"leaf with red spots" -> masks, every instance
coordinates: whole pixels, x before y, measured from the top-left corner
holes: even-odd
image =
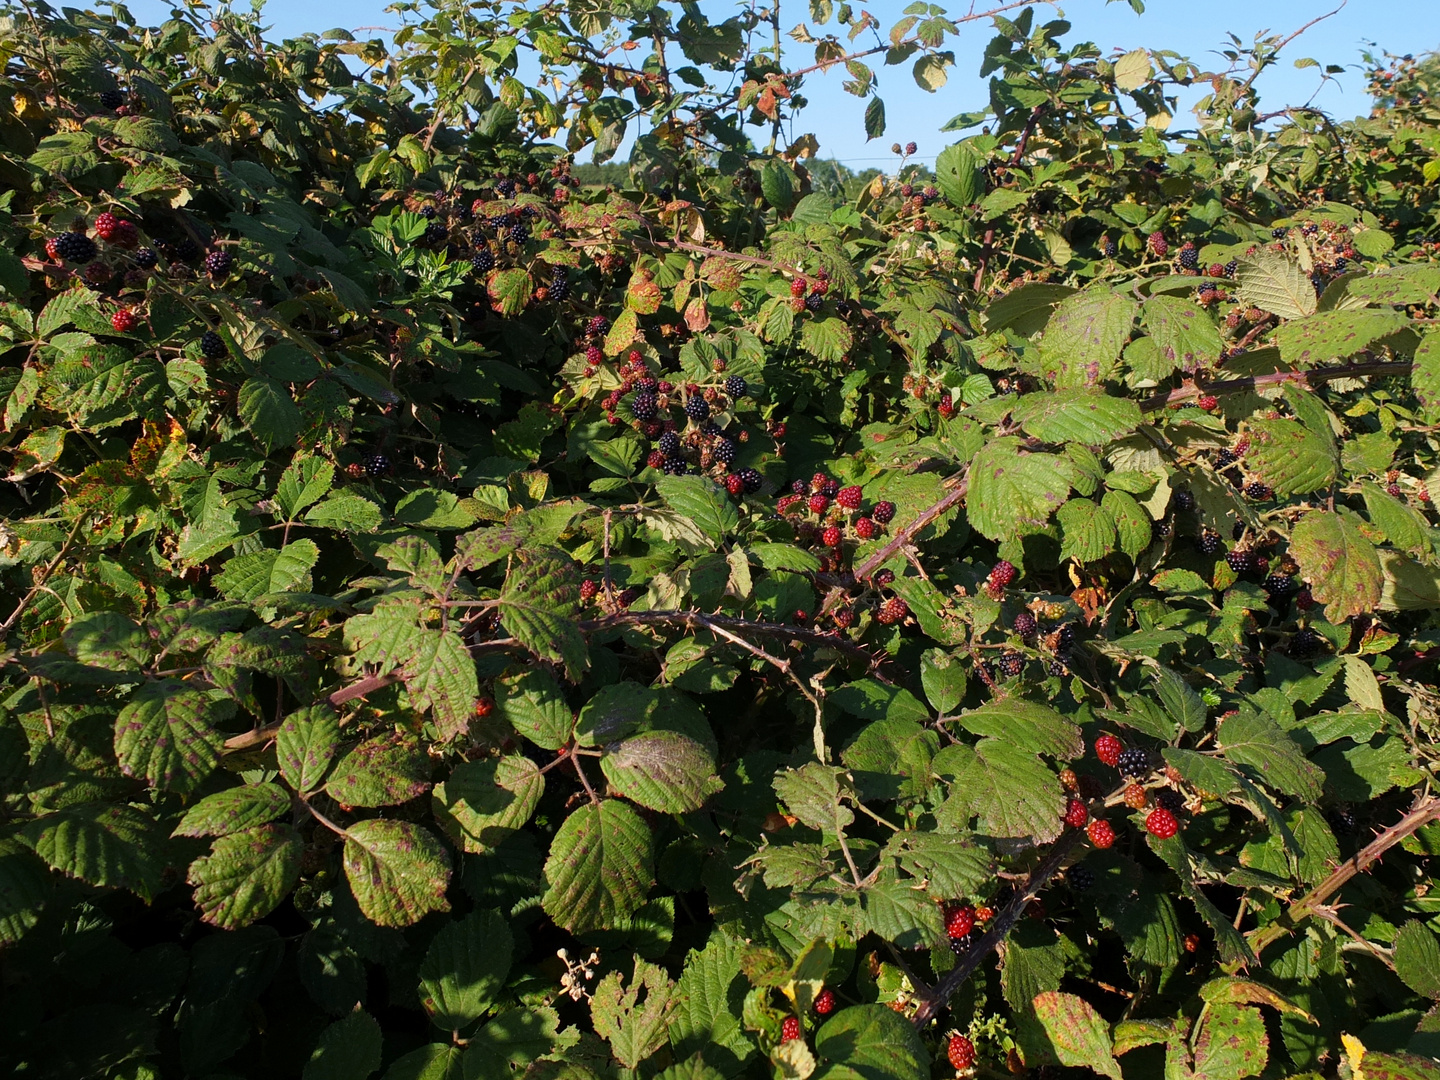
[[[211,722],[227,718],[235,709],[233,700],[217,698],[173,680],[145,684],[121,711],[116,722],[114,742],[116,756],[125,775],[145,778],[152,786],[183,793],[194,791],[218,764],[223,739]]]
[[[414,823],[373,818],[347,828],[343,858],[345,873],[362,914],[381,926],[401,927],[411,925],[428,913],[450,909],[446,894],[451,873],[450,858],[445,848],[431,833]]]
[[[190,866],[188,882],[195,887],[194,898],[206,921],[226,929],[236,929],[267,915],[279,905],[299,880],[303,843],[298,833],[288,825],[271,823],[222,836],[214,841],[211,853],[196,860]]]

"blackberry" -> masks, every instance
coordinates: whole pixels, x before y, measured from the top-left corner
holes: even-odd
[[[956,1034],[950,1037],[947,1046],[947,1058],[952,1067],[958,1071],[962,1071],[972,1067],[976,1059],[975,1047],[970,1039],[964,1035]]]
[[[975,911],[972,905],[965,904],[949,908],[943,914],[947,936],[953,940],[966,937],[973,930],[975,923]]]
[[[1232,258],[1223,266],[1223,275],[1228,278],[1234,278],[1238,271],[1238,260]]]
[[[667,457],[664,461],[662,467],[663,471],[668,475],[685,475],[688,470],[688,464],[683,458],[673,457]]]
[[[998,669],[1007,677],[1016,677],[1022,674],[1025,664],[1025,656],[1017,652],[1004,652],[997,662]]]
[[[1074,644],[1075,633],[1073,624],[1067,623],[1060,627],[1055,636],[1054,649],[1058,652],[1067,651]]]
[[[1347,806],[1341,806],[1336,808],[1331,819],[1334,831],[1338,835],[1352,835],[1358,830],[1358,823],[1353,810]]]
[[[1047,662],[1046,671],[1050,676],[1059,677],[1064,677],[1069,674],[1068,661],[1068,656],[1058,654]]]
[[[126,102],[126,96],[121,90],[106,90],[101,93],[99,100],[103,108],[113,111],[121,107]]]
[[[592,334],[603,334],[607,332],[610,326],[610,322],[607,317],[601,315],[597,315],[589,319],[586,325],[587,331]]]
[[[1038,626],[1035,616],[1030,611],[1022,611],[1015,616],[1011,626],[1019,636],[1027,639],[1035,634]]]
[[[1251,481],[1245,485],[1243,491],[1246,497],[1255,501],[1264,501],[1272,499],[1274,495],[1273,489],[1268,485],[1259,481]]]
[[[567,272],[564,268],[557,268],[550,286],[550,298],[558,302],[568,299],[571,287]]]
[[[1323,639],[1316,631],[1308,627],[1303,627],[1295,632],[1291,638],[1288,650],[1290,656],[1299,659],[1304,659],[1312,657],[1322,649]]]
[[[432,221],[427,225],[420,242],[427,246],[437,246],[448,237],[448,229],[442,222]]]
[[[1219,451],[1216,455],[1216,467],[1222,469],[1235,463],[1238,459],[1236,454],[1228,448]]]
[[[1161,787],[1152,794],[1157,805],[1173,813],[1178,813],[1183,809],[1185,801],[1181,793],[1170,787]]]
[[[657,410],[657,398],[653,392],[639,391],[634,395],[631,405],[631,413],[637,420],[646,421],[651,420],[655,417]]]
[[[657,448],[667,458],[679,457],[681,452],[681,440],[675,432],[667,432],[661,435],[657,443]]]
[[[894,503],[886,501],[882,501],[876,503],[872,510],[871,515],[874,520],[882,525],[887,524],[894,519],[896,508]]]
[[[1147,242],[1149,249],[1154,256],[1158,258],[1164,258],[1168,251],[1168,243],[1163,233],[1157,230],[1149,235]]]
[[[746,493],[754,493],[760,490],[763,483],[763,478],[759,472],[752,468],[746,468],[738,471],[737,475],[741,478]]]
[[[1255,557],[1253,552],[1248,549],[1236,548],[1227,553],[1226,561],[1232,571],[1239,575],[1243,575],[1252,571],[1255,566]]]
[[[1018,575],[1017,570],[1013,564],[1007,560],[1000,560],[992,568],[988,576],[989,581],[1002,588],[1007,587],[1012,584]]]
[[[516,188],[515,182],[512,179],[506,178],[498,181],[495,186],[496,193],[503,198],[510,198],[515,194]]]
[[[1118,243],[1107,234],[1101,238],[1100,247],[1102,254],[1105,258],[1112,259],[1118,255]]]
[[[813,312],[819,311],[822,308],[824,301],[823,295],[816,293],[812,293],[804,299],[804,306],[808,311]]]
[[[1137,747],[1130,747],[1120,751],[1116,761],[1116,766],[1121,775],[1130,778],[1138,778],[1144,776],[1150,772],[1150,756],[1145,750]]]
[[[153,249],[146,247],[136,251],[134,258],[136,265],[143,269],[148,269],[154,267],[158,261],[158,255]]]
[[[173,259],[184,262],[192,261],[201,253],[195,242],[186,236],[179,242],[170,246],[170,254]]]
[[[694,396],[687,401],[684,407],[684,411],[689,418],[698,423],[708,419],[711,411],[708,403],[702,397]]]
[[[1324,275],[1317,270],[1310,275],[1310,281],[1314,290],[1318,293],[1323,291],[1325,283]]]
[[[1177,258],[1178,265],[1185,270],[1196,270],[1199,264],[1199,253],[1192,242],[1187,241],[1181,248]]]
[[[717,440],[712,448],[712,457],[721,464],[728,465],[734,461],[738,449],[734,442],[726,438],[722,438]]]
[[[419,212],[420,216],[428,220],[432,220],[436,218],[437,214],[436,208],[432,206],[424,206]]]
[[[1263,583],[1263,587],[1274,601],[1282,601],[1290,597],[1298,588],[1296,581],[1290,576],[1279,572],[1268,576]]]
[[[1179,823],[1171,812],[1162,808],[1156,808],[1149,813],[1145,820],[1145,829],[1160,840],[1167,840],[1175,836],[1179,830]]]
[[[1086,867],[1077,865],[1070,868],[1066,873],[1066,882],[1073,891],[1085,891],[1093,887],[1095,880],[1093,873]]]
[[[383,454],[377,453],[367,458],[364,463],[365,472],[371,477],[376,477],[388,472],[391,467],[391,461]]]
[[[1313,237],[1317,235],[1319,231],[1319,227],[1316,223],[1306,221],[1301,227],[1302,234],[1307,237]]]
[[[204,261],[205,271],[213,277],[222,278],[229,274],[233,265],[233,256],[229,251],[219,250],[207,255]]]
[[[1172,500],[1176,509],[1185,512],[1194,511],[1196,504],[1195,496],[1189,491],[1181,488],[1173,493]]]
[[[1222,545],[1222,539],[1218,533],[1208,528],[1203,528],[1196,540],[1196,548],[1202,555],[1213,556],[1219,551]]]
[[[747,382],[744,377],[737,375],[731,375],[726,381],[724,385],[726,394],[732,398],[738,398],[746,395],[748,387]]]
[[[67,262],[82,263],[91,261],[97,254],[97,248],[93,240],[82,233],[74,232],[66,232],[56,239],[55,249],[58,257]]]
[[[1287,235],[1289,230],[1288,227],[1279,226],[1271,229],[1271,235],[1273,239],[1282,239]]]
[[[1344,272],[1348,266],[1348,260],[1344,257],[1338,257],[1334,260],[1333,269],[1334,273],[1339,274]]]
[[[791,482],[790,488],[793,494],[800,496],[808,495],[809,487],[806,481],[802,479],[797,479]]]
[[[495,266],[494,254],[487,248],[481,248],[472,255],[471,262],[472,270],[478,274],[489,273]]]
[[[208,359],[218,359],[226,356],[227,350],[223,337],[213,330],[207,330],[202,335],[199,341],[199,346],[203,356]]]
[[[523,244],[530,239],[530,234],[528,226],[522,221],[517,221],[509,227],[506,233],[506,238],[511,241],[517,244]]]

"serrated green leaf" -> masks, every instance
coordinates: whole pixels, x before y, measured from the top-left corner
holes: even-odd
[[[1432,331],[1424,336],[1415,351],[1411,378],[1413,390],[1421,405],[1425,420],[1431,424],[1440,420],[1440,334]]]
[[[1040,363],[1045,375],[1058,388],[1091,388],[1101,385],[1112,375],[1124,345],[1130,334],[1136,308],[1132,300],[1103,286],[1093,285],[1058,303],[1045,328],[1040,344]]]
[[[602,770],[616,792],[649,809],[667,813],[683,813],[699,809],[709,796],[722,789],[723,783],[715,774],[716,766],[707,749],[694,740],[674,731],[649,731],[637,734],[608,749],[600,761]]]
[[[666,1043],[668,1036],[667,1029],[672,1014],[679,1003],[675,995],[675,987],[662,968],[635,957],[633,974],[627,989],[622,972],[612,971],[595,986],[591,1002],[591,1015],[596,1033],[608,1041],[613,1055],[625,1067],[633,1069]]]
[[[410,925],[430,912],[450,909],[446,894],[450,876],[450,859],[444,847],[426,830],[410,822],[370,818],[350,826],[346,830],[343,857],[344,870],[360,910],[367,918],[381,926],[402,927]]]
[[[1049,842],[1061,832],[1064,797],[1057,776],[1032,753],[1010,743],[991,738],[982,738],[966,758],[953,786],[951,799],[958,799],[979,818],[982,831],[998,837],[1031,837],[1038,843]]]
[[[234,713],[234,702],[216,700],[177,681],[168,680],[144,685],[121,710],[116,720],[114,746],[122,771],[131,776],[142,776],[153,786],[180,792],[193,791],[218,765],[223,739],[212,723]]]
[[[305,514],[304,520],[308,524],[340,531],[373,532],[378,529],[383,519],[380,508],[366,498],[355,495],[333,495],[310,508]]]
[[[689,951],[677,986],[678,1005],[670,1024],[670,1040],[678,1058],[703,1052],[717,1062],[743,1064],[757,1049],[742,1026],[742,1008],[749,983],[742,972],[740,958],[743,945],[716,928],[703,949]]]
[[[39,856],[55,870],[93,885],[126,888],[149,903],[159,889],[165,838],[147,813],[127,804],[86,803],[74,805],[29,823],[20,834]]]
[[[1117,544],[1117,531],[1115,521],[1104,507],[1088,499],[1076,498],[1068,501],[1056,511],[1062,532],[1061,558],[1074,558],[1081,562],[1092,562],[1108,556]]]
[[[1228,1004],[1211,1004],[1205,1013],[1194,1043],[1195,1075],[1220,1080],[1237,1080],[1262,1073],[1268,1060],[1268,1039],[1263,1018],[1258,1008]]]
[[[1032,393],[1022,397],[1013,412],[1013,419],[1030,434],[1044,441],[1056,443],[1075,442],[1098,446],[1130,433],[1142,422],[1142,415],[1137,404],[1130,400],[1094,391],[1078,390],[1062,390],[1048,393]]]
[[[379,675],[398,671],[415,708],[430,710],[443,739],[452,740],[467,731],[478,695],[478,678],[474,662],[457,632],[418,626],[414,620],[418,612],[397,606],[378,609],[372,613],[353,617],[345,622],[345,642],[353,650],[357,662],[376,664]]]
[[[1251,766],[1265,783],[1287,794],[1311,801],[1319,799],[1324,781],[1323,772],[1306,758],[1290,736],[1268,715],[1244,709],[1226,718],[1220,725],[1217,735],[1218,744],[1227,760],[1236,764]]]
[[[256,783],[229,788],[203,798],[186,812],[172,834],[176,836],[221,836],[262,825],[275,820],[291,809],[291,798],[284,788],[272,783]]]
[[[1110,515],[1115,524],[1116,533],[1120,550],[1133,560],[1150,545],[1152,538],[1151,518],[1130,494],[1121,490],[1107,490],[1101,499],[1101,509]]]
[[[1155,365],[1144,372],[1147,377],[1157,379],[1178,369],[1189,371],[1216,363],[1224,347],[1218,326],[1206,310],[1195,305],[1190,299],[1161,294],[1150,297],[1142,307],[1142,323],[1149,335],[1155,352]]]
[[[422,795],[429,787],[430,761],[422,746],[411,737],[397,737],[391,734],[384,734],[364,741],[353,747],[336,761],[325,787],[326,793],[338,803],[348,806],[374,807],[400,804]]]
[[[586,645],[575,624],[579,606],[580,571],[568,556],[553,547],[535,547],[518,549],[499,598],[502,622],[507,630],[527,648],[540,657],[564,664],[568,679],[577,682],[588,665]]]
[[[1334,621],[1373,610],[1381,601],[1382,573],[1378,555],[1374,547],[1350,517],[1334,512],[1315,510],[1306,514],[1292,531],[1290,552],[1300,565],[1300,575],[1309,584],[1316,600],[1326,605],[1327,615]]]
[[[1317,296],[1307,274],[1286,255],[1267,251],[1259,251],[1240,260],[1236,275],[1241,296],[1252,305],[1285,319],[1298,319],[1314,314],[1317,309]]]
[[[262,596],[295,590],[308,591],[311,587],[310,572],[319,559],[319,549],[312,540],[303,539],[290,542],[280,549],[268,549],[236,556],[227,561],[215,580],[216,588],[229,599],[245,602],[253,601]]]
[[[1262,481],[1272,487],[1279,497],[1309,493],[1328,486],[1338,477],[1339,463],[1333,440],[1293,420],[1256,420],[1251,427],[1251,446],[1246,457],[1246,465]]]
[[[671,509],[686,519],[717,544],[739,527],[739,516],[734,504],[722,487],[709,478],[697,476],[666,476],[656,484],[656,491]]]
[[[955,207],[967,207],[978,199],[983,190],[983,177],[981,171],[986,161],[972,146],[968,140],[946,147],[938,156],[935,165],[936,184],[947,201]]]
[[[1062,1065],[1087,1068],[1099,1074],[1121,1080],[1121,1069],[1114,1057],[1108,1025],[1089,1003],[1075,995],[1046,990],[1034,998],[1033,1007],[1048,1037],[1050,1045]]]
[[[334,465],[322,458],[311,456],[294,459],[282,475],[276,488],[276,500],[287,519],[291,519],[302,510],[324,498],[333,484]]]
[[[326,1027],[303,1070],[302,1080],[365,1080],[380,1068],[383,1038],[380,1026],[370,1014],[360,1008]]]
[[[1079,727],[1056,710],[1046,705],[1014,696],[989,702],[977,709],[968,710],[956,718],[965,729],[979,736],[988,736],[1008,742],[1021,749],[1066,760],[1079,756],[1084,749]]]
[[[0,943],[10,944],[20,940],[39,921],[42,910],[50,892],[49,876],[44,865],[35,855],[16,840],[7,839],[0,842]]]
[[[194,897],[205,921],[225,929],[239,928],[271,913],[289,894],[299,880],[304,843],[298,833],[287,824],[270,823],[228,833],[213,841],[211,852],[191,863],[187,880],[195,888]]]
[[[966,512],[972,527],[986,537],[1001,540],[1037,531],[1045,527],[1052,513],[1064,503],[1070,489],[1073,467],[1066,458],[1040,453],[1021,454],[1019,439],[1006,437],[990,441],[973,459],[970,468]]]
[[[605,799],[596,804],[583,806],[571,813],[557,831],[543,870],[547,888],[541,905],[556,923],[572,933],[608,928],[640,908],[652,882],[653,836],[642,818],[626,804],[614,799]]]
[[[502,843],[526,824],[535,811],[545,787],[544,776],[530,759],[518,754],[459,763],[445,782],[436,785],[432,794],[432,809],[438,822],[455,843],[468,852],[484,852]]]
[[[773,781],[774,791],[796,818],[809,827],[832,834],[837,833],[854,821],[854,814],[842,803],[839,781],[840,771],[811,761],[798,769],[790,769],[776,774]]]
[[[893,859],[898,866],[917,880],[927,881],[933,894],[950,897],[979,896],[985,884],[993,874],[992,858],[982,847],[951,833],[907,831],[893,832],[882,850],[882,858]]]
[[[930,1076],[930,1061],[919,1035],[907,1020],[884,1004],[869,1004],[843,1009],[821,1026],[815,1037],[815,1052],[821,1063],[814,1076],[818,1080],[925,1080]]]
[[[237,410],[242,421],[268,451],[293,444],[301,431],[303,418],[288,390],[282,383],[267,377],[251,377],[241,386],[237,398]]]
[[[437,1027],[452,1032],[463,1031],[491,1009],[509,973],[513,949],[513,939],[507,922],[500,912],[492,909],[477,909],[461,920],[449,923],[433,938],[419,969],[421,1004]]]
[[[1368,348],[1371,343],[1407,325],[1409,320],[1402,312],[1362,310],[1358,311],[1327,311],[1284,323],[1276,330],[1275,341],[1285,362],[1302,368],[1313,367],[1348,358]]]
[[[334,711],[326,703],[296,710],[284,719],[277,734],[276,753],[282,777],[299,793],[308,793],[320,786],[340,745],[340,731]]]
[[[1440,999],[1440,938],[1421,921],[1411,920],[1404,924],[1396,935],[1394,943],[1394,960],[1396,973],[1417,994],[1434,999]]]

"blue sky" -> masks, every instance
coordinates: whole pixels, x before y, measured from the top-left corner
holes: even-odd
[[[957,58],[947,85],[933,95],[917,87],[907,68],[880,68],[880,95],[885,101],[889,125],[885,137],[866,143],[862,125],[863,102],[842,92],[843,70],[807,77],[804,90],[811,103],[795,132],[814,131],[821,144],[821,157],[836,157],[854,168],[883,167],[895,159],[887,151],[892,142],[916,141],[920,160],[930,160],[955,137],[938,130],[952,116],[984,106],[988,83],[977,76],[982,51],[993,32],[988,21],[967,24],[949,45]],[[1440,4],[1432,0],[1352,0],[1337,14],[1312,27],[1287,47],[1280,62],[1257,81],[1263,104],[1273,107],[1309,101],[1343,119],[1364,113],[1369,107],[1358,65],[1361,51],[1370,43],[1395,53],[1422,53],[1440,49]],[[1074,27],[1064,42],[1092,41],[1105,53],[1142,46],[1185,54],[1207,71],[1222,66],[1227,30],[1248,42],[1262,30],[1286,35],[1337,5],[1310,0],[1150,0],[1144,15],[1136,15],[1126,3],[1077,0],[1057,7],[1038,6],[1036,20],[1055,18],[1060,10]],[[387,0],[273,0],[263,9],[273,39],[337,27],[397,27],[398,17],[385,11]],[[1347,72],[1315,94],[1319,79],[1316,68],[1296,69],[1292,62],[1302,56],[1347,67]],[[162,21],[171,6],[161,0],[130,0],[127,6],[141,22]],[[903,13],[903,0],[877,0],[865,6],[887,27]],[[806,18],[808,5],[796,0],[782,0],[782,24],[792,26]],[[704,6],[713,17],[724,17],[728,4],[708,1]],[[798,66],[809,60],[801,45],[793,51]],[[969,9],[967,4],[950,3],[952,13]],[[1186,126],[1183,112],[1176,126]]]

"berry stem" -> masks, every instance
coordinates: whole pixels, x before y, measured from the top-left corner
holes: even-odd
[[[1163,409],[1171,404],[1195,399],[1204,394],[1215,395],[1295,382],[1302,385],[1341,379],[1383,375],[1402,375],[1412,370],[1413,364],[1409,362],[1376,361],[1376,362],[1320,368],[1297,372],[1287,371],[1209,383],[1202,386],[1190,385],[1151,398],[1141,403],[1141,412],[1151,412]]]
[[[1085,835],[1084,831],[1072,830],[1064,833],[1057,839],[1046,856],[1032,871],[1003,910],[996,915],[984,935],[962,956],[954,967],[930,994],[925,994],[912,1022],[917,1029],[923,1029],[936,1014],[1000,944],[1019,920],[1030,902],[1061,869],[1073,849]]]

